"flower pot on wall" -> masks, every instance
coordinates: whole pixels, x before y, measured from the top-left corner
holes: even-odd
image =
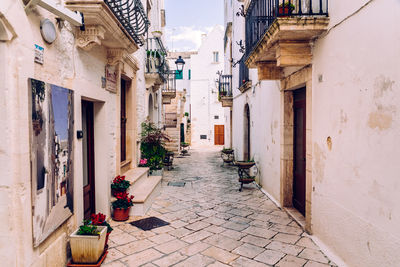
[[[72,259],[74,263],[97,263],[104,250],[107,231],[107,226],[96,226],[100,233],[99,235],[78,235],[77,233],[79,229],[74,232],[70,235],[70,243],[71,249]]]
[[[115,208],[113,214],[113,220],[118,221],[125,221],[129,219],[129,215],[130,207],[126,209]]]

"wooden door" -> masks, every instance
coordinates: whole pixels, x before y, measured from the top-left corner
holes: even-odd
[[[127,122],[126,109],[126,81],[122,79],[121,80],[121,112],[120,116],[121,122],[121,130],[120,134],[121,146],[121,152],[120,150],[121,156],[121,162],[124,162],[126,159],[126,126]]]
[[[215,145],[224,145],[224,125],[215,125],[214,128],[214,139]]]
[[[305,216],[306,189],[306,89],[302,88],[294,91],[293,95],[294,99],[294,165],[293,176],[294,174],[293,185],[293,206],[301,213]]]
[[[93,107],[93,103],[88,101],[82,101],[82,124],[83,138],[82,142],[83,160],[83,186],[84,218],[89,219],[91,214],[95,212],[95,171],[94,162],[95,164],[94,155],[94,122]]]

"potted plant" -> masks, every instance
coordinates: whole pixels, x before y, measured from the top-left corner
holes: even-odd
[[[106,215],[105,215],[101,213],[96,213],[98,214],[92,214],[91,217],[90,223],[91,225],[100,226],[106,226],[107,228],[106,236],[105,247],[107,246],[110,233],[114,230],[106,220]]]
[[[184,148],[188,147],[190,144],[185,142],[181,142],[181,146]]]
[[[128,220],[129,216],[130,207],[133,206],[133,201],[134,196],[129,196],[129,193],[125,192],[120,192],[115,195],[116,199],[116,200],[112,202],[113,212],[113,220],[118,221],[124,221]]]
[[[239,167],[241,169],[249,169],[253,166],[255,165],[254,159],[250,159],[252,160],[242,161],[235,161],[235,165]]]
[[[295,8],[295,7],[292,3],[286,2],[284,4],[280,4],[279,7],[279,11],[278,15],[288,15],[292,13],[292,12]]]
[[[235,151],[231,148],[223,148],[221,151],[222,153],[227,154],[231,154]]]
[[[91,225],[88,220],[75,231],[70,235],[70,245],[71,249],[72,259],[74,263],[97,263],[104,251],[107,230],[107,226],[101,226]]]
[[[118,176],[114,178],[112,183],[111,186],[112,194],[114,197],[117,193],[122,192],[126,192],[127,190],[130,186],[130,182],[125,179],[125,176],[122,176],[118,175]]]
[[[153,123],[147,122],[142,123],[141,144],[141,148],[140,146],[142,158],[147,160],[146,166],[150,168],[150,175],[154,175],[161,176],[164,165],[163,161],[164,161],[167,150],[164,147],[164,142],[169,141],[169,137],[164,133],[163,133],[161,129],[156,127]]]

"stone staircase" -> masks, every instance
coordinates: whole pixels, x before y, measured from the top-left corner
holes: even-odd
[[[168,151],[171,151],[177,153],[179,152],[180,144],[180,133],[178,129],[176,128],[166,128],[165,132],[169,137],[170,141],[168,142],[166,142],[165,147]]]
[[[139,167],[128,170],[123,174],[127,180],[131,183],[128,193],[134,196],[133,205],[130,210],[130,216],[144,216],[151,206],[155,199],[159,195],[161,188],[161,184],[162,176],[149,176],[149,168]]]

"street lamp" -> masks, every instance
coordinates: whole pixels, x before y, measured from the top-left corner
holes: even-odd
[[[177,71],[180,73],[182,73],[185,63],[185,62],[180,55],[179,57],[175,62]]]

